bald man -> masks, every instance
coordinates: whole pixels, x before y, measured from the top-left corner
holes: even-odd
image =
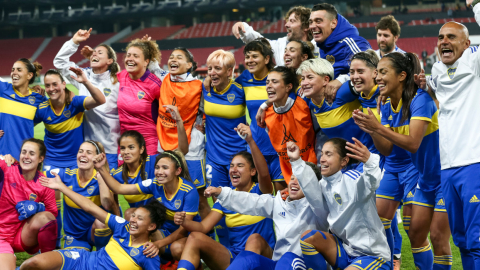
[[[463,269],[469,269],[480,270],[480,118],[480,54],[478,46],[470,48],[470,43],[468,29],[462,24],[454,22],[447,22],[439,31],[437,46],[441,61],[434,64],[431,76],[427,78],[429,89],[435,93],[440,105],[438,118],[440,135],[441,175],[441,180],[445,202],[454,243],[461,249]],[[467,5],[473,7],[476,21],[480,24],[480,0],[467,0]]]

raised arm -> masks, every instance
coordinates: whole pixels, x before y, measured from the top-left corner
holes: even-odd
[[[229,187],[221,187],[220,190],[221,190],[217,197],[218,202],[225,208],[238,213],[246,215],[258,216],[262,216],[268,218],[273,218],[273,214],[274,204],[275,197],[269,194],[260,195],[252,193],[236,191],[233,190]]]
[[[128,195],[137,195],[141,192],[138,190],[136,185],[132,184],[121,184],[112,177],[109,172],[104,166],[106,162],[106,157],[104,153],[94,156],[94,164],[95,168],[100,174],[107,185],[113,192],[117,194]]]
[[[187,154],[189,150],[189,146],[187,134],[181,117],[177,107],[173,105],[164,105],[162,106],[166,108],[166,112],[171,114],[172,119],[176,121],[177,126],[178,142],[178,149],[185,155]]]
[[[100,174],[101,173],[97,173],[97,181],[99,185],[100,195],[100,200],[102,205],[104,209],[108,211],[112,211],[113,214],[117,216],[121,216],[120,212],[119,207],[114,198],[115,195],[112,193],[108,187]]]
[[[273,190],[273,186],[269,172],[267,163],[261,151],[258,147],[253,139],[250,127],[242,123],[235,129],[239,134],[239,135],[246,138],[244,138],[250,147],[253,160],[257,171],[258,177],[258,181],[260,189],[263,194],[272,194]]]
[[[44,186],[52,189],[61,191],[65,196],[69,197],[72,201],[86,212],[90,214],[102,222],[105,221],[108,214],[107,212],[98,206],[92,201],[68,188],[61,180],[59,176],[54,172],[55,178],[40,177],[39,182]]]
[[[85,101],[85,108],[88,110],[103,104],[106,102],[106,99],[102,92],[90,82],[81,68],[71,67],[68,69],[74,73],[75,73],[76,77],[72,75],[70,75],[71,78],[79,83],[83,84],[85,86],[92,96],[91,97],[87,97]]]
[[[259,38],[263,37],[260,33],[256,32],[253,28],[246,23],[244,22],[237,22],[232,28],[232,33],[237,39],[241,39],[245,44]]]

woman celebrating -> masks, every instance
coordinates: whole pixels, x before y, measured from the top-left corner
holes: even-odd
[[[42,270],[53,270],[70,269],[74,270],[101,269],[112,269],[116,270],[125,269],[142,269],[155,270],[160,268],[160,262],[158,257],[147,257],[144,253],[145,249],[153,245],[150,241],[151,235],[166,221],[166,209],[161,203],[154,201],[135,210],[129,222],[119,216],[111,215],[87,198],[73,191],[64,184],[58,175],[54,178],[43,178],[39,181],[45,186],[54,189],[58,189],[80,208],[102,222],[112,230],[113,236],[107,246],[95,252],[90,252],[83,249],[76,248],[64,249],[40,254],[29,259],[19,267],[23,270],[33,269]]]
[[[178,269],[195,270],[200,264],[200,258],[212,269],[226,269],[232,262],[239,253],[245,249],[245,245],[250,235],[255,234],[259,234],[266,241],[262,242],[267,246],[265,256],[271,257],[273,248],[275,244],[274,232],[272,228],[273,224],[272,220],[268,218],[243,215],[229,210],[225,208],[217,201],[214,205],[212,210],[208,216],[200,222],[196,222],[186,218],[188,213],[180,212],[175,213],[175,223],[181,226],[191,232],[185,245],[181,259],[178,265]],[[266,162],[264,157],[252,138],[251,128],[241,123],[236,129],[240,135],[244,136],[251,149],[252,155],[245,151],[235,154],[231,161],[229,172],[231,180],[231,184],[238,192],[246,192],[256,194],[272,194],[273,188],[268,171]],[[230,242],[228,248],[206,235],[225,215]],[[210,196],[222,189],[211,186],[206,190],[206,196]]]
[[[117,75],[120,87],[117,104],[120,124],[120,132],[123,133],[128,130],[134,130],[140,132],[146,140],[146,151],[148,155],[155,155],[158,151],[158,137],[156,131],[156,126],[158,106],[157,100],[160,95],[160,87],[162,83],[159,78],[150,72],[147,68],[150,62],[154,60],[159,62],[161,56],[156,43],[148,40],[135,39],[129,43],[126,49],[125,64],[126,69],[122,71]]]
[[[302,98],[296,95],[294,89],[298,88],[298,81],[294,72],[285,67],[276,67],[269,74],[267,80],[267,87],[268,101],[274,105],[266,110],[265,122],[270,140],[277,153],[280,158],[280,164],[285,181],[289,182],[292,175],[291,167],[286,154],[286,142],[293,141],[297,143],[301,149],[302,159],[316,164],[315,145],[315,135],[308,105]]]
[[[153,242],[160,251],[162,258],[179,260],[182,253],[184,244],[186,240],[186,230],[173,222],[173,217],[177,211],[186,211],[188,219],[199,221],[198,210],[199,198],[194,186],[191,181],[183,154],[179,150],[174,151],[166,151],[156,156],[154,164],[155,168],[154,179],[145,180],[140,183],[130,184],[121,184],[114,180],[109,174],[108,170],[104,168],[105,162],[105,155],[96,156],[95,167],[100,173],[111,190],[116,194],[150,196],[161,202],[167,209],[167,220],[162,226],[160,231],[163,238]],[[155,251],[153,256],[158,255]]]
[[[110,168],[118,168],[118,139],[120,135],[120,128],[117,104],[119,86],[117,74],[120,70],[115,52],[109,45],[103,44],[99,44],[94,50],[87,46],[85,47],[91,67],[82,69],[88,79],[96,87],[102,92],[106,100],[105,104],[84,112],[84,134],[85,140],[91,140],[100,142],[105,148]],[[70,67],[79,68],[70,59],[77,51],[81,42],[85,42],[90,36],[92,29],[87,30],[78,30],[71,40],[67,41],[62,47],[54,59],[54,65],[64,77],[69,78],[68,75],[74,75],[69,69]],[[86,86],[74,80],[70,80],[73,85],[79,90],[79,95],[84,96],[91,96]]]
[[[47,98],[33,91],[29,88],[29,84],[33,84],[43,66],[36,62],[32,63],[29,59],[22,58],[15,62],[12,68],[11,75],[12,83],[0,81],[0,155],[11,154],[14,158],[18,160],[22,143],[25,139],[32,138],[34,134],[34,117],[40,103],[44,102]]]
[[[367,114],[355,110],[354,118],[359,127],[370,134],[374,141],[376,146],[381,152],[389,155],[393,150],[394,145],[406,150],[420,175],[412,204],[420,206],[412,209],[412,217],[409,233],[415,264],[419,269],[431,269],[433,264],[435,269],[445,269],[443,265],[451,265],[452,259],[449,242],[450,234],[448,223],[448,218],[443,201],[440,185],[440,167],[438,123],[437,119],[438,111],[434,101],[429,94],[418,87],[414,80],[414,74],[420,74],[421,69],[418,57],[412,53],[403,54],[395,52],[384,56],[378,65],[378,74],[376,80],[380,88],[380,94],[389,98],[382,108],[382,124],[377,121],[370,109]],[[432,255],[430,244],[427,238],[429,231],[434,249],[435,259]]]
[[[40,171],[46,154],[46,149],[43,141],[32,138],[24,141],[21,147],[19,162],[8,167],[2,155],[0,158],[0,170],[2,177],[0,180],[1,191],[0,189],[0,215],[2,218],[0,225],[0,259],[3,269],[14,270],[16,258],[13,252],[27,252],[30,254],[36,254],[40,249],[43,253],[55,249],[57,233],[57,225],[56,221],[57,211],[54,192],[40,185],[39,177],[43,176]]]
[[[287,149],[293,171],[310,205],[316,209],[324,209],[325,205],[329,212],[327,220],[329,225],[329,231],[308,230],[304,232],[300,241],[305,262],[308,269],[327,270],[326,262],[335,269],[381,269],[386,270],[391,268],[387,262],[391,260],[391,254],[389,250],[382,223],[378,217],[375,202],[375,191],[379,185],[382,173],[379,164],[379,156],[369,152],[367,147],[358,140],[354,138],[355,145],[340,138],[328,139],[322,148],[321,165],[322,180],[318,180],[313,171],[300,157],[300,148],[293,142],[287,142]],[[364,173],[352,170],[343,174],[341,171],[356,160],[364,163]]]
[[[54,177],[59,176],[63,183],[75,192],[87,198],[93,202],[98,206],[119,216],[120,212],[112,194],[104,182],[97,173],[93,164],[93,158],[97,155],[105,152],[103,145],[99,142],[93,141],[85,141],[80,147],[77,153],[77,166],[73,168],[68,168],[64,170],[54,169],[46,172],[46,177]],[[97,250],[99,250],[107,244],[111,235],[111,230],[106,227],[103,223],[97,220],[91,215],[78,207],[69,197],[64,196],[63,205],[63,227],[65,234],[65,239],[63,248],[83,248],[90,251],[95,244]]]

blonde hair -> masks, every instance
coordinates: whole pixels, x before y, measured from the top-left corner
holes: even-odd
[[[232,74],[233,74],[236,64],[235,59],[233,53],[226,51],[222,49],[220,49],[213,52],[208,56],[207,61],[207,65],[212,62],[217,61],[221,64],[219,65],[226,67],[228,70],[228,68],[232,68]]]
[[[300,75],[305,71],[311,71],[321,76],[329,76],[332,81],[334,77],[334,71],[333,67],[330,62],[324,59],[320,58],[315,58],[317,59],[310,59],[303,62],[302,63],[297,70],[297,74]]]

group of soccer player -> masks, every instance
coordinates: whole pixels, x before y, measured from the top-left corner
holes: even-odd
[[[450,234],[460,250],[464,269],[480,269],[480,198],[479,174],[480,124],[471,120],[480,109],[475,102],[480,99],[475,87],[480,84],[480,58],[477,47],[470,47],[468,29],[460,23],[448,22],[439,30],[438,47],[441,61],[434,64],[431,76],[425,76],[417,56],[395,46],[400,34],[400,26],[393,16],[385,16],[376,24],[378,50],[374,51],[353,25],[337,12],[333,5],[322,3],[309,8],[299,6],[291,8],[285,16],[287,36],[276,40],[265,39],[245,22],[233,25],[232,33],[244,42],[245,71],[234,79],[236,60],[231,52],[220,50],[212,52],[207,59],[208,77],[202,82],[192,75],[198,66],[187,48],[176,48],[168,58],[168,71],[159,67],[161,53],[156,43],[147,36],[131,41],[126,48],[125,70],[120,71],[115,51],[108,45],[84,46],[79,52],[90,61],[90,68],[81,68],[69,59],[90,36],[91,30],[80,30],[62,47],[53,61],[56,68],[45,73],[44,88],[30,86],[39,74],[42,66],[23,57],[14,63],[11,74],[12,83],[0,83],[0,270],[16,268],[15,251],[36,254],[21,265],[18,269],[202,269],[202,261],[211,269],[400,269],[402,240],[397,227],[397,210],[403,206],[403,226],[410,240],[416,269],[452,269]],[[46,127],[44,140],[32,139],[34,126],[42,121]],[[480,0],[466,0],[480,25]],[[130,207],[125,212],[119,207],[118,194],[123,194]],[[66,88],[67,78],[79,91],[77,96]]]

